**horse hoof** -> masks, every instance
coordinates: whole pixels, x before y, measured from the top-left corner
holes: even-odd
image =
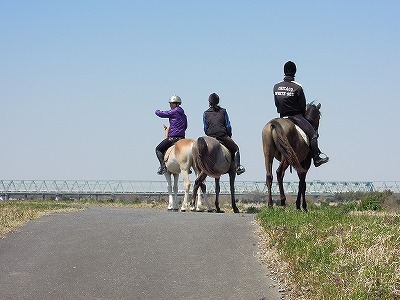
[[[168,209],[169,212],[177,212],[180,210],[178,209]]]
[[[196,209],[195,212],[204,212],[204,209]]]
[[[239,209],[234,209],[233,212],[235,213],[239,213]]]
[[[181,212],[186,212],[186,209],[181,209]]]
[[[212,213],[215,212],[215,209],[211,209],[206,212]]]
[[[225,213],[225,211],[221,210],[216,210],[216,213]]]

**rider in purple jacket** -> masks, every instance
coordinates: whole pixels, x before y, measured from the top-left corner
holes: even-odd
[[[185,132],[187,128],[187,118],[184,111],[180,106],[182,102],[179,96],[175,95],[169,98],[170,110],[165,111],[157,110],[155,112],[156,115],[162,118],[169,118],[169,128],[167,137],[155,148],[156,155],[160,163],[160,166],[157,174],[161,175],[166,172],[166,168],[164,160],[164,156],[166,151],[169,147],[173,145],[179,140],[185,138]]]

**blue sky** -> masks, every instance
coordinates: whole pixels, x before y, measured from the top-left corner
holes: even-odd
[[[0,179],[79,179],[164,180],[156,172],[159,166],[153,150],[163,137],[162,124],[168,122],[154,115],[156,109],[168,110],[168,98],[174,94],[181,96],[189,122],[187,137],[196,138],[202,135],[202,112],[208,108],[208,95],[214,92],[220,95],[221,105],[228,110],[233,129],[233,137],[241,149],[242,161],[247,171],[236,180],[265,181],[265,173],[260,132],[264,124],[277,115],[272,92],[272,86],[283,78],[283,65],[288,59],[296,62],[298,70],[296,80],[303,85],[308,103],[315,100],[321,103],[320,147],[331,159],[330,163],[309,171],[308,180],[341,181],[398,181],[399,154],[398,115],[400,111],[399,85],[397,79],[400,67],[400,3],[395,1],[210,1],[0,1],[0,104],[1,116]],[[285,181],[297,181],[297,175],[287,172]]]

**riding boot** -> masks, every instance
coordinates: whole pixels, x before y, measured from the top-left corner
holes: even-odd
[[[240,153],[241,152],[237,151],[234,156],[235,165],[236,167],[236,171],[237,175],[239,175],[245,172],[245,169],[242,165],[241,167],[240,160]]]
[[[160,166],[157,172],[157,174],[161,175],[165,174],[166,170],[167,170],[165,165],[164,158],[164,154],[160,151],[156,150],[156,154],[158,159],[160,163]]]
[[[310,142],[310,146],[313,159],[315,167],[317,167],[329,161],[329,157],[322,158],[320,157],[321,151],[319,150],[317,138],[313,138]]]

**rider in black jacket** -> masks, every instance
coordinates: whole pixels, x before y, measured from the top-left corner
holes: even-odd
[[[320,156],[321,152],[318,147],[318,134],[305,117],[306,105],[306,98],[302,86],[298,83],[294,81],[294,79],[296,72],[296,65],[291,61],[287,61],[284,66],[284,73],[285,75],[284,80],[274,85],[274,98],[278,113],[280,113],[280,117],[289,117],[294,120],[299,127],[306,133],[310,140],[310,146],[315,167],[317,167],[329,161],[328,157],[321,158]]]

